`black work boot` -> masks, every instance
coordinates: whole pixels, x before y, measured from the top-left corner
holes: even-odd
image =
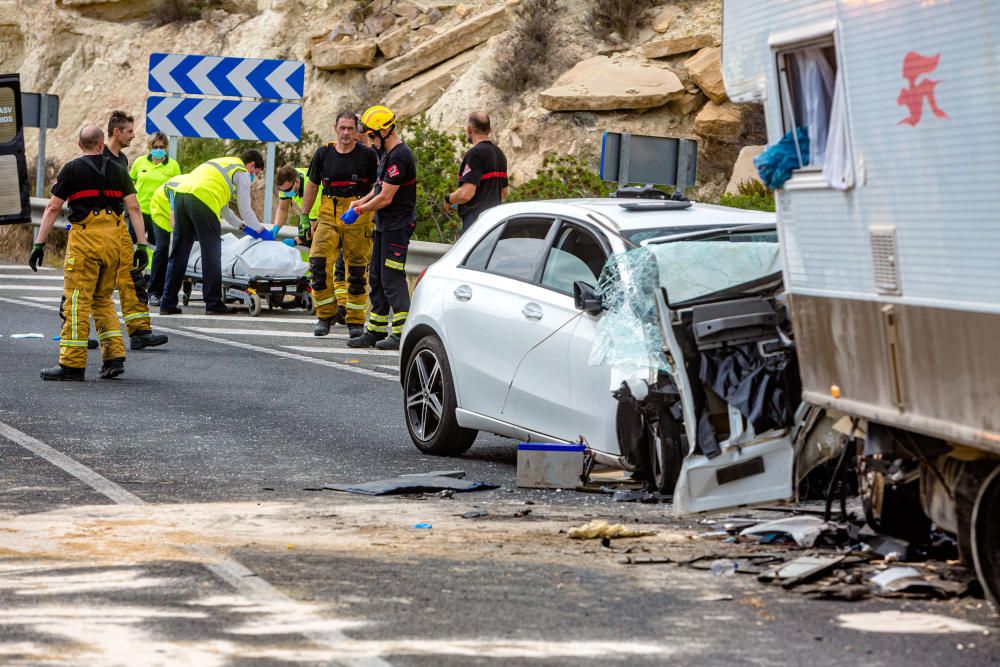
[[[383,333],[376,333],[369,330],[357,337],[349,339],[346,346],[353,348],[370,348],[387,336]]]
[[[314,327],[314,336],[325,336],[329,334],[331,325],[333,322],[336,316],[328,318],[318,318],[318,319]]]
[[[364,326],[356,324],[348,324],[348,330],[349,338],[353,339],[362,336],[364,333]]]
[[[105,360],[99,372],[99,376],[103,379],[111,379],[123,374],[125,372],[124,365],[124,358],[117,358],[113,359]]]
[[[132,333],[130,347],[134,350],[138,350],[149,347],[154,347],[162,345],[168,342],[168,336],[161,334],[155,334],[148,330],[146,331],[139,331],[133,334]]]
[[[375,348],[382,350],[399,350],[400,346],[400,338],[398,334],[391,334],[383,339],[375,343]]]
[[[69,367],[60,364],[51,368],[43,369],[40,373],[41,380],[54,381],[84,381],[85,368],[77,368]]]
[[[99,348],[99,344],[98,340],[90,338],[88,340],[88,349],[97,349]]]

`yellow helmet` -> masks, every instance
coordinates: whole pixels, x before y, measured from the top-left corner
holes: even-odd
[[[375,105],[367,109],[361,116],[361,123],[365,131],[378,131],[390,128],[395,124],[396,116],[390,109],[382,105]]]

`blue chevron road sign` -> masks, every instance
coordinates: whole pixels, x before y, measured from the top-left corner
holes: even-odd
[[[294,100],[303,98],[305,66],[303,62],[295,61],[156,53],[151,53],[149,63],[148,90],[154,93],[170,93],[188,95],[211,95],[215,96]]]
[[[170,136],[255,140],[267,142],[297,142],[301,138],[302,120],[302,110],[300,104],[269,102],[157,96],[151,95],[147,98],[146,119],[147,132],[161,131]]]

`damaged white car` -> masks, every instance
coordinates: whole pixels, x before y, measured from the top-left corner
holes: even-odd
[[[768,285],[780,286],[780,266],[773,214],[680,201],[612,198],[507,204],[490,210],[417,283],[401,346],[401,371],[407,427],[415,445],[426,453],[456,456],[470,448],[479,430],[532,442],[585,442],[597,461],[626,468],[665,491],[672,491],[684,443],[698,441],[673,434],[682,422],[680,411],[668,420],[657,415],[659,407],[676,412],[689,402],[693,420],[698,418],[697,396],[682,402],[667,400],[665,379],[672,376],[663,350],[649,352],[659,342],[653,283],[676,281],[687,286],[668,298],[675,303],[713,294],[733,296],[727,290],[763,278]],[[766,467],[768,478],[779,478],[775,465],[792,465],[785,452],[788,435],[766,410],[769,421],[752,419],[749,428],[735,429],[735,416],[723,411],[734,427],[717,435],[722,455],[710,460],[727,475],[744,459],[732,448],[767,432],[780,441],[747,458],[749,466]],[[613,258],[636,257],[679,236],[692,239],[671,244],[665,253],[656,252],[656,282]],[[637,403],[635,392],[619,391],[619,401],[612,394],[628,378],[634,388],[640,380],[650,390]],[[643,298],[614,300],[620,289],[638,291]],[[789,474],[771,496],[778,497],[788,486]],[[782,351],[764,347],[766,354],[780,356]],[[776,338],[773,320],[766,338]],[[632,307],[645,310],[622,317]],[[753,261],[739,259],[749,251]]]

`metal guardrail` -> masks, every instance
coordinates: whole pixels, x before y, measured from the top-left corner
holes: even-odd
[[[418,275],[429,266],[442,257],[452,245],[420,241],[412,241],[409,248],[406,265],[406,273],[413,278]],[[49,201],[43,198],[31,197],[32,225],[37,228],[41,222],[42,215]],[[279,230],[279,238],[295,238],[295,227],[285,226]],[[222,233],[235,233],[239,234],[238,230],[227,223],[222,222]],[[67,221],[68,210],[64,205],[58,224],[66,225]]]

